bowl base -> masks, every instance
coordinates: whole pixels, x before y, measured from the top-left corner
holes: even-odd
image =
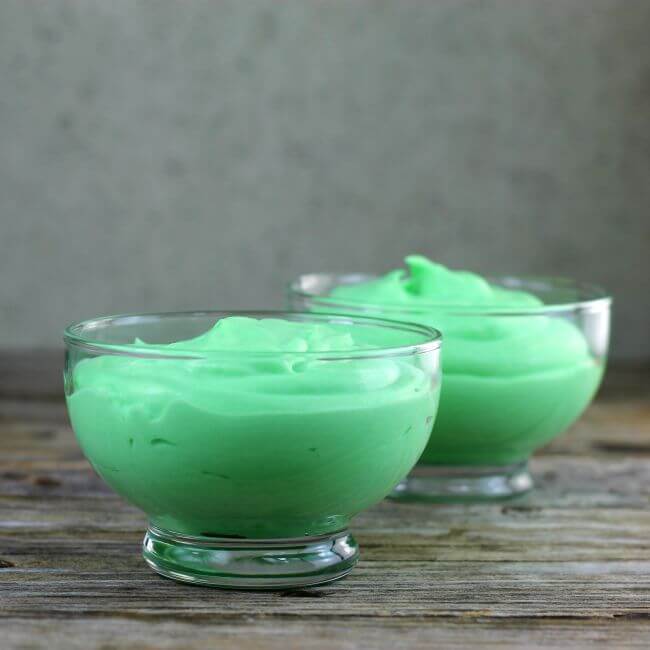
[[[533,480],[528,470],[527,461],[505,466],[450,466],[420,465],[403,481],[394,489],[389,498],[399,500],[439,502],[464,502],[497,500],[515,497],[525,493],[533,487]]]
[[[359,551],[357,543],[347,530],[321,536],[275,540],[198,537],[183,535],[150,526],[143,539],[143,556],[148,565],[159,574],[178,581],[201,585],[234,589],[261,590],[297,588],[323,584],[342,578],[350,572],[359,559]]]

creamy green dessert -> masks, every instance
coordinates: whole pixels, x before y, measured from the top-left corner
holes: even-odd
[[[368,313],[405,321],[417,321],[442,330],[445,343],[442,356],[443,380],[439,411],[430,441],[421,458],[421,463],[441,465],[506,465],[526,460],[532,452],[568,427],[587,406],[600,382],[603,366],[590,351],[587,340],[575,324],[566,318],[542,310],[543,303],[532,294],[496,286],[477,275],[466,271],[452,271],[421,256],[410,256],[405,260],[409,270],[396,270],[374,280],[338,286],[328,296],[345,312],[344,304],[361,307]]]
[[[166,345],[152,345],[135,340],[132,354],[104,354],[83,359],[74,365],[66,393],[71,421],[82,448],[99,474],[119,493],[146,512],[156,527],[190,535],[241,538],[291,538],[329,533],[346,527],[351,516],[382,499],[412,468],[428,440],[438,403],[437,357],[410,352],[382,355],[382,349],[423,343],[423,336],[408,330],[373,326],[227,317],[199,337]]]

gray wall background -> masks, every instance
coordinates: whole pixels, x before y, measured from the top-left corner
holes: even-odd
[[[624,360],[650,356],[650,3],[646,0],[151,0],[2,0],[0,7],[0,346],[57,345],[62,327],[73,319],[114,312],[212,307],[272,307],[283,303],[283,283],[299,272],[311,270],[387,270],[415,250],[452,265],[480,271],[563,274],[603,284],[616,295],[614,355]]]

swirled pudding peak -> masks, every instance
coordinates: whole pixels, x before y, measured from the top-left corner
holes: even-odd
[[[256,318],[240,316],[232,316],[219,319],[211,329],[194,338],[179,341],[166,345],[152,344],[136,339],[135,345],[191,352],[221,352],[266,353],[349,352],[359,350],[371,350],[423,343],[424,337],[414,332],[397,328],[372,325],[353,324],[344,318],[333,321],[314,322],[276,318]]]
[[[189,350],[206,351],[232,350],[237,351],[268,352],[347,351],[357,347],[350,327],[334,326],[326,324],[310,324],[274,318],[259,319],[247,317],[233,317],[222,318],[209,330],[196,338],[171,344],[170,348],[177,347]]]
[[[459,270],[452,270],[421,255],[410,255],[404,260],[408,270],[398,269],[390,272],[372,281],[356,284],[338,286],[330,293],[334,298],[382,304],[410,304],[425,303],[434,305],[509,306],[534,306],[542,304],[536,297],[528,293],[495,286],[475,273]]]

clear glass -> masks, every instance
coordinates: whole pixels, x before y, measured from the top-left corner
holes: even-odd
[[[363,275],[310,274],[299,277],[289,288],[291,308],[315,313],[323,310],[354,315],[359,314],[421,323],[441,329],[445,340],[443,359],[443,383],[438,414],[430,440],[415,470],[392,494],[396,498],[442,501],[495,499],[515,496],[528,490],[534,485],[526,464],[534,451],[568,428],[586,408],[599,386],[605,366],[609,340],[610,298],[597,287],[555,278],[489,278],[493,284],[532,293],[542,300],[543,306],[524,309],[493,309],[437,304],[411,306],[338,301],[329,294],[337,286],[368,281],[375,276]]]
[[[427,443],[437,410],[440,382],[440,333],[428,327],[362,317],[280,312],[199,312],[105,317],[73,325],[66,330],[65,392],[71,421],[81,447],[96,471],[113,489],[148,515],[150,523],[142,548],[145,561],[160,574],[183,581],[232,588],[272,589],[320,584],[345,576],[359,559],[358,546],[348,531],[350,518],[384,498],[409,473]],[[354,351],[260,352],[241,350],[198,352],[180,347],[166,348],[164,344],[186,340],[208,331],[218,320],[231,315],[278,318],[364,332],[366,347]]]

